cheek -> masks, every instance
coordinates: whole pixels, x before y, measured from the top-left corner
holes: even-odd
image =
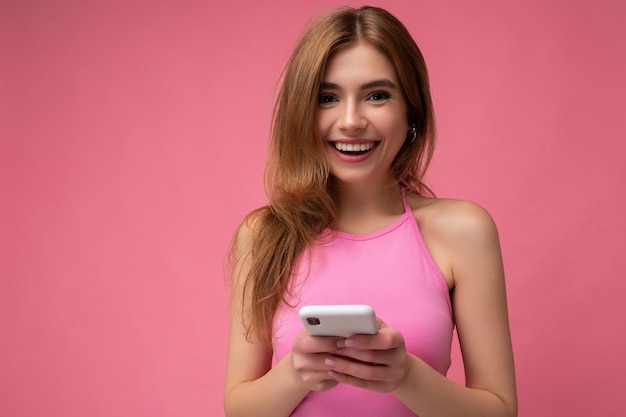
[[[408,130],[408,126],[404,120],[397,119],[388,122],[386,130],[391,137],[396,141],[400,141],[404,142],[406,138]]]
[[[324,138],[325,135],[328,128],[327,116],[326,116],[322,113],[318,112],[316,116],[315,123],[315,129],[316,137],[320,139]]]
[[[401,138],[404,140],[409,129],[408,124],[408,120],[405,115],[406,111],[398,106],[396,107],[391,107],[383,112],[372,116],[370,120],[377,128],[382,133],[386,136],[395,140]]]
[[[405,116],[398,118],[396,126],[397,126],[399,137],[400,135],[404,141],[407,137],[409,129],[410,129],[408,120],[409,119]],[[406,110],[404,110],[404,113],[406,113]]]

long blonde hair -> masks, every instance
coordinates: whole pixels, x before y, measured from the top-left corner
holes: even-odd
[[[388,57],[396,70],[401,90],[407,104],[409,122],[416,127],[416,140],[406,140],[392,164],[392,172],[399,182],[425,195],[433,195],[422,180],[431,159],[435,142],[435,125],[426,65],[418,47],[408,31],[399,20],[383,9],[366,6],[358,9],[343,8],[336,9],[309,26],[300,38],[286,67],[273,114],[273,121],[265,175],[266,192],[269,200],[268,205],[252,212],[244,221],[252,224],[250,268],[244,282],[244,324],[249,336],[253,334],[262,344],[271,345],[272,322],[275,312],[288,294],[291,273],[302,253],[325,228],[333,229],[337,220],[337,209],[333,179],[326,164],[321,141],[315,135],[315,121],[319,92],[328,58],[339,48],[357,40],[368,41]],[[230,253],[236,253],[236,241]]]

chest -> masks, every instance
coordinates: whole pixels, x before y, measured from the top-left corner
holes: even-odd
[[[408,351],[424,359],[443,374],[448,369],[453,326],[452,311],[445,281],[412,229],[408,227],[374,239],[337,239],[314,248],[303,255],[293,276],[291,290],[288,296],[289,305],[279,307],[274,323],[274,347],[276,360],[289,352],[293,339],[302,328],[297,312],[301,306],[313,304],[367,304],[372,306],[378,315],[387,325],[395,328],[403,334]]]

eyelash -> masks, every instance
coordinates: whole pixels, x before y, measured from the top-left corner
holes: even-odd
[[[391,96],[389,93],[381,91],[377,92],[375,92],[371,94],[371,95],[367,98],[376,102],[384,101],[390,98]],[[375,96],[381,96],[377,101],[375,98]]]
[[[367,97],[367,99],[376,102],[380,102],[388,100],[392,96],[388,93],[383,91],[374,92]],[[338,101],[337,97],[331,94],[325,93],[319,94],[318,103],[322,105],[329,104]],[[378,99],[375,98],[378,97]]]
[[[331,94],[323,93],[321,94],[320,94],[318,99],[318,103],[323,105],[324,104],[329,104],[333,102],[337,101],[337,98]]]

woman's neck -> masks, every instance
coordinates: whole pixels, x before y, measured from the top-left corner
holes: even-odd
[[[337,189],[338,194],[339,220],[338,224],[339,230],[354,233],[368,233],[387,225],[404,213],[404,206],[401,188],[395,180],[384,185],[376,186],[370,183],[356,184],[338,184]]]

